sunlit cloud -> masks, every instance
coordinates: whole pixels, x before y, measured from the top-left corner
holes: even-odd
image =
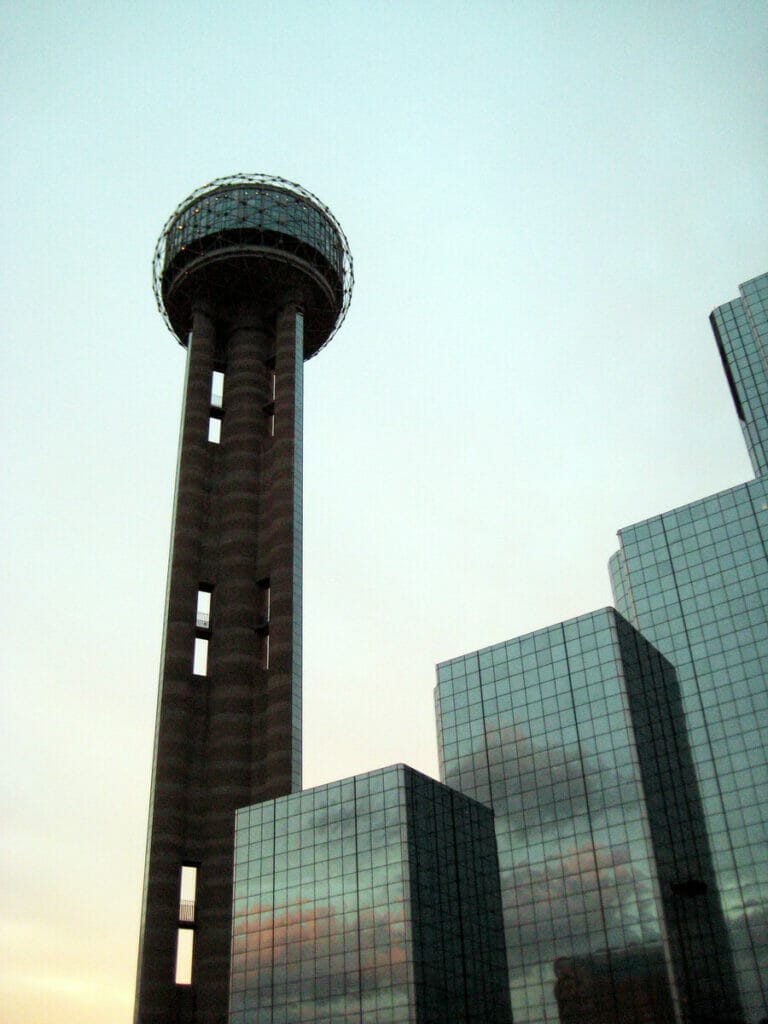
[[[405,985],[408,974],[405,913],[402,904],[397,908],[339,911],[328,905],[319,905],[300,899],[283,910],[276,910],[267,904],[253,904],[243,918],[236,920],[233,932],[233,1006],[243,1004],[249,1007],[271,1005],[274,991],[293,992],[295,998],[326,1004],[343,995],[345,1011],[356,998],[362,1010],[366,994],[382,989]]]
[[[576,744],[536,743],[522,727],[488,723],[483,736],[471,751],[447,767],[445,781],[468,795],[482,799],[481,789],[488,785],[495,813],[506,815],[508,830],[524,832],[529,842],[534,831],[589,813],[593,820],[610,806],[620,805],[625,808],[638,801],[640,796],[636,781],[629,773],[618,771],[615,765],[602,762],[598,756],[585,754]]]

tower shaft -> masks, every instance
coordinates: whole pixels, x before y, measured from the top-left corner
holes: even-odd
[[[301,669],[301,504],[303,337],[304,317],[298,295],[283,296],[275,313],[251,305],[195,306],[188,351],[157,720],[136,1008],[136,1024],[222,1024],[226,1021],[231,933],[234,816],[236,808],[300,789]]]

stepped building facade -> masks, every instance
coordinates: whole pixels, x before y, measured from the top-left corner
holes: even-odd
[[[750,1024],[768,1015],[768,461],[768,273],[741,285],[740,297],[715,309],[710,319],[757,479],[620,530],[620,549],[610,562],[616,607],[675,665],[724,916],[728,929],[743,1004]]]

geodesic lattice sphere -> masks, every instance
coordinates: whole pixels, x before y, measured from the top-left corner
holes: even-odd
[[[154,291],[159,309],[172,333],[185,346],[191,326],[193,305],[206,302],[215,310],[252,305],[268,315],[288,291],[298,291],[305,310],[305,359],[313,355],[329,341],[343,321],[349,305],[353,282],[352,260],[346,236],[330,210],[302,186],[268,175],[240,175],[217,179],[195,191],[179,205],[164,226],[156,247],[154,259]]]

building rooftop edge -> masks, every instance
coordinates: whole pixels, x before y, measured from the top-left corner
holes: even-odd
[[[501,641],[472,650],[436,663],[435,667],[436,671],[445,666],[453,664],[469,657],[496,650],[512,642],[523,641],[543,634],[553,629],[566,626],[602,613],[607,613],[615,617],[624,618],[613,605],[605,605],[577,615],[514,636],[508,637]],[[435,688],[441,684],[439,680]]]

